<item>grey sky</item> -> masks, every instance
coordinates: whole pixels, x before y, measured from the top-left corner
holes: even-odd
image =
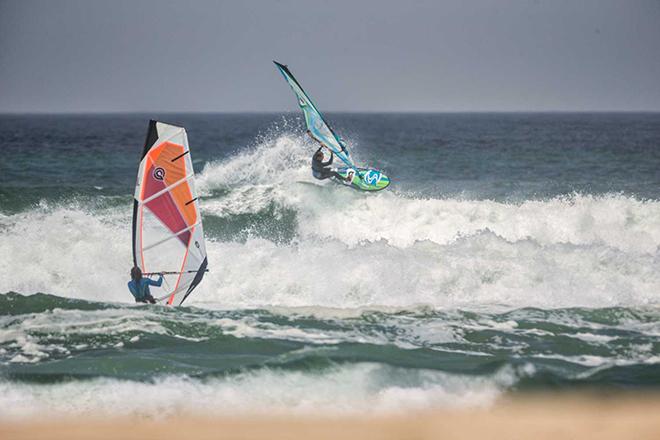
[[[292,93],[270,61],[275,59],[288,65],[322,110],[378,111],[660,110],[660,0],[438,1],[281,0],[275,1],[56,1],[0,0],[0,112],[165,111],[279,111],[296,109]]]

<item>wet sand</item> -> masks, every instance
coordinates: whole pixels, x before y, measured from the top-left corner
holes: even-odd
[[[412,414],[385,416],[353,416],[321,418],[310,416],[251,416],[210,418],[181,415],[163,420],[88,417],[72,419],[47,420],[36,422],[0,422],[0,439],[60,439],[64,440],[101,439],[213,439],[220,438],[243,439],[353,439],[357,440],[382,439],[565,439],[660,439],[660,395],[653,395],[597,396],[532,396],[504,399],[488,409],[444,410],[426,411]]]

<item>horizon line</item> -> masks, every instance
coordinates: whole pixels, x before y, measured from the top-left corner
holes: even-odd
[[[350,111],[344,110],[323,111],[327,114],[451,114],[651,114],[660,113],[660,109],[651,110],[647,109],[629,110],[576,110],[560,109],[558,110],[441,110],[381,110],[377,111],[371,110]],[[0,116],[48,116],[119,115],[171,114],[181,115],[186,114],[205,114],[210,115],[214,114],[239,115],[267,115],[298,114],[297,110],[277,111],[272,110],[238,111],[218,111],[212,110],[208,111],[172,110],[145,110],[127,111],[121,110],[95,111],[58,111],[54,112],[48,111],[0,111]]]

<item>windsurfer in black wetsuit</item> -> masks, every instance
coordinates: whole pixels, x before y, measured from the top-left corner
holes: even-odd
[[[322,149],[327,148],[323,143],[319,142],[321,145],[319,148],[314,154],[312,158],[312,173],[315,178],[321,180],[334,177],[342,181],[350,181],[352,178],[352,174],[345,178],[335,171],[328,167],[333,163],[334,155],[330,149],[330,158],[327,162],[323,162],[324,156]],[[308,131],[308,134],[312,135]]]
[[[324,147],[322,146],[315,152],[312,158],[312,174],[316,179],[323,180],[328,178],[335,177],[341,180],[345,179],[335,171],[331,170],[329,167],[333,162],[333,158],[334,156],[332,152],[330,158],[327,162],[323,162],[324,156],[322,149]]]

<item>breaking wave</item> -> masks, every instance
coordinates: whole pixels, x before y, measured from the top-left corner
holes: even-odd
[[[660,201],[642,200],[622,194],[591,195],[579,194],[545,199],[511,202],[410,194],[393,190],[375,194],[360,193],[328,182],[315,182],[308,173],[307,153],[311,148],[302,137],[279,135],[227,159],[207,164],[196,181],[204,197],[202,208],[209,242],[207,246],[211,271],[191,300],[190,304],[214,303],[229,307],[281,306],[319,306],[345,308],[377,306],[407,307],[422,304],[440,308],[481,306],[493,304],[515,307],[536,306],[546,307],[644,305],[656,302],[660,284]],[[130,260],[130,198],[124,206],[68,202],[51,205],[46,201],[29,210],[0,217],[0,291],[47,292],[66,297],[123,302],[130,300],[125,287]]]

